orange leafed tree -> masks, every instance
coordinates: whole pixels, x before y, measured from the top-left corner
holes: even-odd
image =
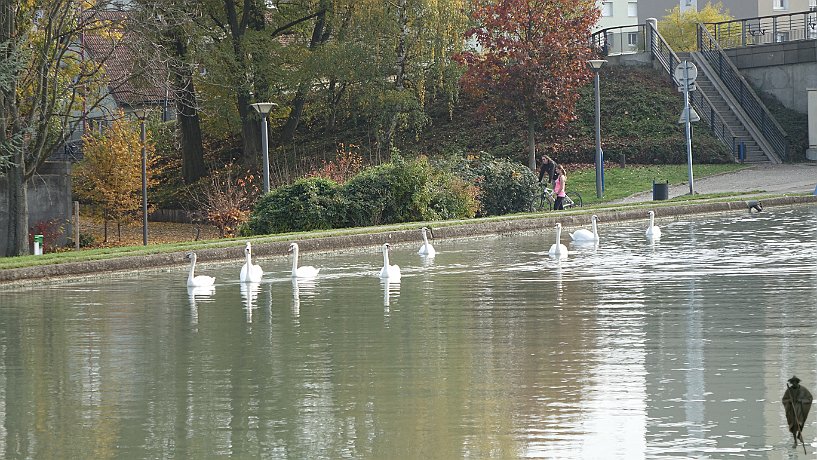
[[[553,132],[566,126],[574,117],[574,108],[579,96],[577,90],[587,82],[591,76],[585,62],[596,57],[595,51],[590,47],[590,33],[600,14],[595,0],[472,0],[471,18],[475,26],[466,34],[469,41],[476,44],[477,49],[461,54],[458,59],[468,67],[462,79],[464,89],[482,100],[486,112],[523,119],[527,131],[529,168],[535,169],[535,138],[537,129]]]
[[[142,147],[139,123],[120,116],[103,134],[86,134],[83,138],[83,160],[78,163],[73,172],[74,182],[74,193],[81,200],[92,203],[101,209],[104,219],[117,221],[132,218],[138,214],[141,209],[142,198],[141,193],[141,157]],[[148,137],[146,144],[147,183],[149,188],[157,182],[158,167],[153,144]]]

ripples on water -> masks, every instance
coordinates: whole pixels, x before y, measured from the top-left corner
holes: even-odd
[[[290,280],[286,258],[259,261],[267,273],[262,284],[238,284],[239,264],[199,264],[199,272],[217,277],[215,289],[185,288],[185,269],[105,276],[90,282],[47,283],[33,288],[0,291],[2,456],[136,457],[387,458],[723,458],[729,456],[787,459],[792,453],[780,400],[788,377],[795,373],[816,391],[817,208],[799,207],[715,216],[690,216],[661,221],[663,239],[651,244],[644,237],[645,222],[601,225],[599,247],[570,247],[570,257],[559,262],[548,256],[553,230],[517,236],[433,241],[439,253],[434,260],[422,260],[411,245],[397,245],[391,257],[404,271],[401,283],[382,283],[376,276],[382,262],[378,248],[330,254],[302,254],[303,262],[323,267],[317,280]],[[809,419],[805,432],[810,451],[817,450],[817,426]]]

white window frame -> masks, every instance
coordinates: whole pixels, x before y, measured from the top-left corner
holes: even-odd
[[[778,11],[783,11],[788,10],[788,0],[773,0],[773,10]]]
[[[614,15],[614,9],[613,2],[611,1],[602,1],[600,6],[601,12],[601,16],[604,17],[613,17]]]
[[[629,47],[634,48],[638,46],[638,42],[639,34],[638,32],[628,32],[627,35],[627,43]]]
[[[628,17],[638,17],[637,6],[637,2],[633,1],[629,1],[631,2],[628,2]]]

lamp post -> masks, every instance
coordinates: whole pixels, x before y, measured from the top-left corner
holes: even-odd
[[[603,165],[601,144],[600,123],[600,80],[599,73],[601,68],[608,60],[587,60],[588,67],[594,74],[595,113],[595,130],[596,152],[595,158],[596,178],[596,192],[597,198],[601,198],[603,194]]]
[[[143,108],[135,109],[134,113],[140,121],[141,162],[141,174],[142,196],[142,214],[143,236],[143,245],[147,247],[148,241],[148,223],[147,200],[147,182],[146,167],[147,163],[146,140],[146,125],[145,121],[147,114],[147,110]]]
[[[261,136],[263,160],[263,164],[264,194],[270,193],[269,161],[268,144],[268,115],[272,108],[277,106],[277,104],[268,102],[269,103],[255,103],[250,105],[262,115],[262,131]]]

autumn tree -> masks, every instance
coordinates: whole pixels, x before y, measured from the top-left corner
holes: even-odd
[[[669,46],[676,52],[691,52],[697,50],[697,24],[702,23],[712,23],[732,20],[728,10],[719,2],[713,5],[710,1],[699,11],[693,8],[688,9],[682,12],[679,6],[674,7],[658,24],[659,33],[663,36]]]
[[[112,123],[111,127],[101,134],[89,133],[83,136],[83,159],[73,168],[74,193],[78,198],[96,205],[100,208],[106,223],[110,220],[118,222],[136,216],[141,208],[142,198],[141,166],[142,150],[140,127],[138,122],[123,118],[120,112],[120,117]],[[146,141],[146,178],[148,187],[155,185],[158,171],[154,147],[149,138]]]
[[[7,192],[8,226],[3,232],[8,242],[6,256],[28,254],[28,213],[26,184],[40,165],[80,127],[87,113],[97,107],[106,95],[99,85],[103,75],[102,65],[118,43],[120,24],[106,12],[110,2],[104,0],[5,0],[0,3],[0,164],[0,172]],[[101,34],[112,38],[109,48],[89,59],[81,48],[82,40]]]
[[[527,127],[528,165],[533,170],[536,166],[535,141],[537,128],[550,131],[562,128],[574,117],[574,106],[579,97],[577,90],[589,80],[590,74],[585,62],[595,56],[588,39],[599,14],[595,0],[473,0],[472,19],[475,25],[467,34],[468,38],[476,41],[482,50],[463,53],[460,58],[467,67],[463,80],[463,87],[483,101],[483,108],[522,118]]]

